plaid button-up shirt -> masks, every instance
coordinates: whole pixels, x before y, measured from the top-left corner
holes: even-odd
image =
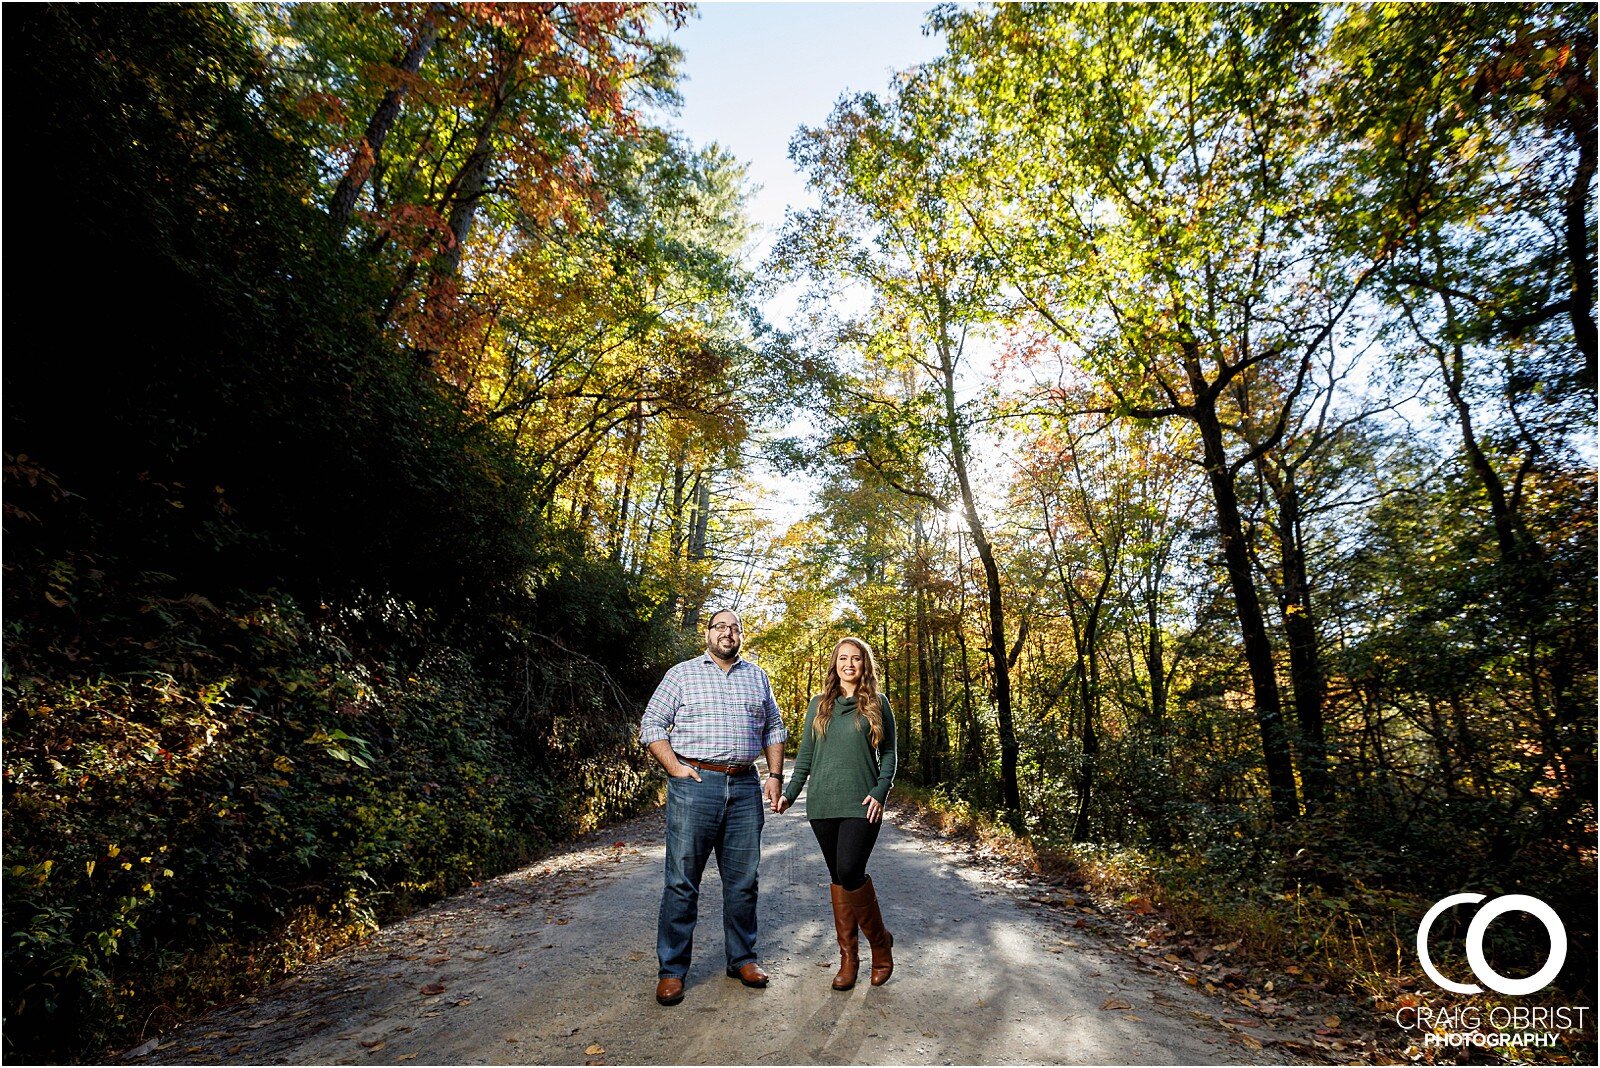
[[[742,657],[725,673],[707,653],[669,668],[642,715],[639,738],[643,745],[667,739],[678,756],[718,763],[741,764],[753,763],[766,747],[784,742],[788,736],[765,671]]]

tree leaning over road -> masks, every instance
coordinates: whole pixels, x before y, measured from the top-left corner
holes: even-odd
[[[1538,887],[1575,916],[1588,913],[1594,780],[1594,11],[1579,5],[1013,5],[935,10],[945,53],[900,77],[884,97],[851,96],[792,148],[824,206],[792,217],[777,263],[807,268],[812,303],[793,340],[828,407],[811,442],[830,484],[806,528],[842,555],[857,541],[878,547],[870,598],[842,568],[832,571],[838,629],[873,627],[892,665],[927,756],[906,773],[981,809],[1019,800],[1029,829],[1044,839],[1120,844],[1173,864],[1169,893],[1187,895],[1200,877],[1223,899],[1246,899],[1297,925],[1271,901],[1327,900],[1330,925],[1304,937],[1321,947],[1339,926],[1356,946],[1382,925],[1403,942],[1406,911],[1351,904],[1379,885],[1426,899],[1487,878]],[[1001,753],[973,753],[967,710],[1002,737]],[[991,652],[993,675],[968,672],[968,639]],[[908,518],[885,494],[919,502]]]

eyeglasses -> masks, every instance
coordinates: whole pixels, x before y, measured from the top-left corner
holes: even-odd
[[[741,627],[737,624],[719,623],[711,625],[708,629],[710,632],[719,633],[729,632],[730,633],[742,633]]]

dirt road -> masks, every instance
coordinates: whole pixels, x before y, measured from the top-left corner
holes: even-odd
[[[890,816],[870,866],[895,943],[896,970],[888,985],[839,993],[828,988],[836,964],[826,872],[800,805],[783,816],[767,815],[761,874],[760,917],[762,961],[773,978],[767,990],[750,990],[723,975],[720,886],[713,862],[704,881],[695,957],[684,1002],[666,1009],[653,1001],[655,919],[661,884],[663,819],[656,813],[449,899],[245,1002],[221,1009],[126,1055],[129,1063],[372,1064],[607,1064],[1061,1063],[1284,1063],[1269,1021],[1243,1035],[1218,1021],[1238,1010],[1171,977],[1137,967],[1108,940],[1073,925],[1073,913],[1040,906],[1026,888],[1005,883],[946,844],[913,835]]]

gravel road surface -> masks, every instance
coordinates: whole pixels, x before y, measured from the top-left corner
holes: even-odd
[[[748,989],[723,974],[720,884],[713,861],[704,880],[694,962],[683,1003],[671,1008],[655,1004],[655,920],[662,879],[664,820],[658,812],[578,842],[573,848],[448,899],[253,997],[214,1012],[125,1054],[123,1063],[262,1064],[1144,1064],[1283,1063],[1292,1059],[1267,1020],[1239,1030],[1238,1008],[1168,975],[1137,966],[1122,949],[1033,888],[1002,876],[954,845],[910,832],[892,810],[870,865],[888,927],[895,935],[896,971],[883,988],[861,983],[845,994],[828,987],[837,963],[826,873],[800,804],[783,816],[767,815],[761,872],[760,919],[762,962],[773,978],[767,990]]]

